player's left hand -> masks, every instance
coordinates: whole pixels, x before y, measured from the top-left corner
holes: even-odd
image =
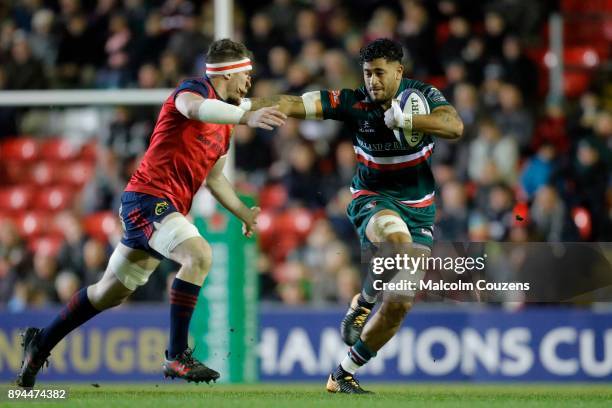
[[[257,224],[257,216],[261,211],[261,207],[251,207],[249,210],[249,214],[243,220],[243,224],[242,231],[245,236],[249,238],[253,235],[255,228]]]

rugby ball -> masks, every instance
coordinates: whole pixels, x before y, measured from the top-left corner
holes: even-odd
[[[429,114],[430,112],[429,106],[423,93],[416,89],[408,88],[400,93],[396,98],[397,102],[404,113],[410,112],[414,115]],[[393,131],[396,138],[401,144],[403,139],[411,148],[418,145],[424,137],[424,133],[415,131],[411,132],[407,132],[400,128],[395,128]]]

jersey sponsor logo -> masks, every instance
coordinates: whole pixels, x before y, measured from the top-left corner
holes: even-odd
[[[365,120],[357,122],[359,123],[359,132],[364,133],[374,133],[375,131],[376,130],[372,127],[371,126],[370,122],[366,120]]]
[[[359,146],[371,152],[380,151],[401,150],[402,146],[400,142],[394,141],[395,142],[377,143],[368,143],[360,139],[356,139]]]
[[[340,90],[330,90],[329,93],[330,106],[334,109],[338,107],[340,104]]]
[[[157,203],[155,207],[155,214],[159,216],[160,215],[164,213],[169,207],[169,203],[165,201],[164,201]]]
[[[429,158],[433,151],[434,145],[432,142],[431,144],[424,146],[417,152],[411,154],[386,157],[378,156],[369,154],[360,147],[358,146],[354,146],[354,150],[357,155],[357,160],[367,167],[379,170],[396,170],[408,167],[416,166]]]
[[[198,141],[202,142],[207,149],[211,149],[216,155],[220,156],[224,154],[224,148],[222,144],[223,142],[223,137],[221,134],[205,135],[200,134],[195,137]]]

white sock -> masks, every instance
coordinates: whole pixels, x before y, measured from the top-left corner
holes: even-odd
[[[342,360],[341,364],[340,364],[343,370],[353,375],[356,373],[357,369],[361,366],[354,362],[350,356],[351,355],[347,353],[346,357]]]

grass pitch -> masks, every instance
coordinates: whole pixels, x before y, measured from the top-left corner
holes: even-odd
[[[323,384],[297,384],[221,385],[189,384],[179,385],[166,382],[157,384],[134,384],[126,385],[110,384],[88,385],[82,384],[40,385],[41,388],[64,388],[68,390],[68,399],[61,401],[11,401],[7,399],[7,385],[1,386],[0,407],[30,407],[37,406],[134,408],[146,406],[165,407],[238,407],[257,408],[286,407],[294,408],[309,407],[351,408],[398,407],[473,407],[612,407],[612,385],[574,384],[522,384],[500,385],[466,384],[364,384],[365,388],[377,392],[373,395],[343,395],[326,393]]]

